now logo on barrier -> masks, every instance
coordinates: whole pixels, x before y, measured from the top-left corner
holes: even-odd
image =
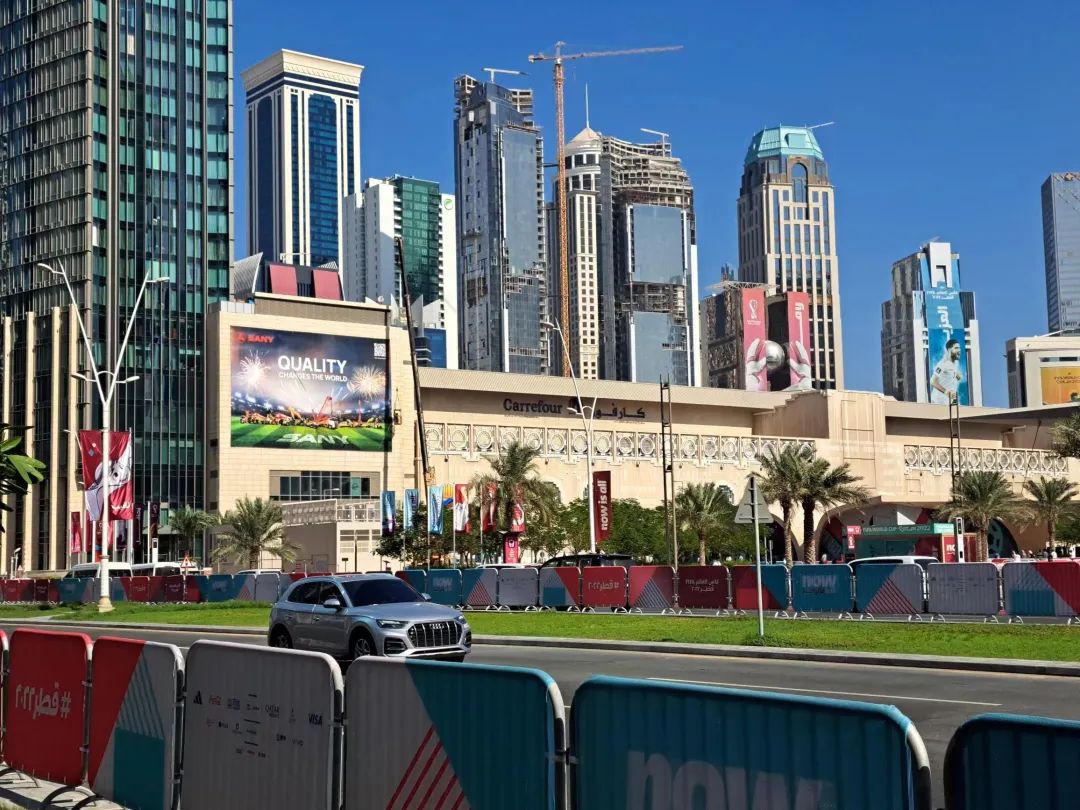
[[[836,804],[825,797],[826,783],[815,780],[797,779],[793,798],[787,781],[783,774],[758,772],[748,799],[749,774],[743,768],[725,767],[722,772],[707,761],[685,760],[674,772],[667,758],[657,752],[648,756],[639,751],[630,751],[627,762],[626,810],[678,810],[682,808],[700,808],[704,810],[832,810]]]

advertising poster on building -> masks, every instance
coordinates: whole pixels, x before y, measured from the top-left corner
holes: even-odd
[[[131,434],[127,432],[109,432],[109,457],[110,509],[109,520],[130,520],[133,516],[133,490]],[[93,521],[101,520],[104,495],[102,486],[106,467],[103,463],[102,432],[97,430],[79,430],[79,439],[86,508]]]
[[[593,475],[593,499],[595,523],[594,529],[595,533],[595,542],[598,544],[609,539],[611,522],[611,471],[595,471]]]
[[[1044,366],[1040,368],[1042,400],[1042,405],[1066,404],[1080,402],[1080,366],[1072,365],[1061,365],[1059,366]]]
[[[387,341],[361,338],[238,327],[231,328],[231,444],[235,447],[261,447],[332,450],[389,451],[391,447],[391,401]]]
[[[928,390],[931,403],[947,405],[954,399],[961,405],[970,405],[969,385],[964,321],[959,290],[935,289],[924,292],[925,318],[928,334]]]
[[[809,295],[804,292],[788,292],[786,296],[787,302],[787,315],[788,337],[787,353],[789,377],[789,384],[787,390],[798,391],[811,389],[813,383],[810,350]]]
[[[767,338],[767,327],[764,288],[747,288],[737,291],[741,297],[744,363],[745,369],[745,390],[756,391],[769,391],[766,348]]]

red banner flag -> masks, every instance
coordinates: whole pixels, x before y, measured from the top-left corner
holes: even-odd
[[[601,543],[609,538],[611,522],[611,471],[595,471],[593,475],[593,488],[592,492],[595,522],[594,529],[596,544]]]
[[[80,512],[75,511],[70,514],[70,554],[79,554],[82,550],[82,517]]]
[[[518,539],[512,536],[507,536],[504,540],[504,547],[503,562],[507,564],[516,564],[520,562],[520,547]]]
[[[484,486],[483,492],[481,525],[482,531],[487,532],[493,532],[496,528],[497,502],[497,485],[493,483],[489,483]]]
[[[130,520],[133,516],[133,490],[131,433],[124,431],[109,433],[109,457],[108,470],[110,486],[110,520]],[[82,429],[79,433],[83,480],[87,511],[94,521],[101,519],[103,498],[102,487],[106,466],[103,462],[102,439],[101,431]]]
[[[454,486],[454,503],[453,507],[454,529],[456,532],[467,533],[471,530],[470,522],[468,498],[467,499],[468,485],[458,484]]]
[[[519,487],[515,492],[512,507],[510,530],[511,533],[520,534],[525,532],[526,524],[525,514],[522,491]]]

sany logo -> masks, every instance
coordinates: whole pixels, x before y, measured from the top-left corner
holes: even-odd
[[[835,803],[823,800],[825,782],[801,779],[795,782],[795,796],[791,796],[788,779],[783,774],[758,772],[754,781],[752,794],[748,797],[748,774],[743,768],[729,767],[723,769],[723,774],[711,763],[698,760],[687,760],[673,773],[669,761],[661,754],[651,754],[646,761],[644,753],[633,751],[628,754],[627,769],[628,774],[626,810],[679,810],[698,806],[707,810],[833,810]]]

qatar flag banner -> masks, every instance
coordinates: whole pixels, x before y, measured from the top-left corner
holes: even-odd
[[[127,432],[109,432],[109,464],[104,463],[101,431],[82,429],[79,433],[83,480],[87,512],[93,521],[101,520],[103,503],[103,493],[102,486],[107,466],[111,490],[109,520],[131,520],[133,516],[133,491],[131,434]]]

